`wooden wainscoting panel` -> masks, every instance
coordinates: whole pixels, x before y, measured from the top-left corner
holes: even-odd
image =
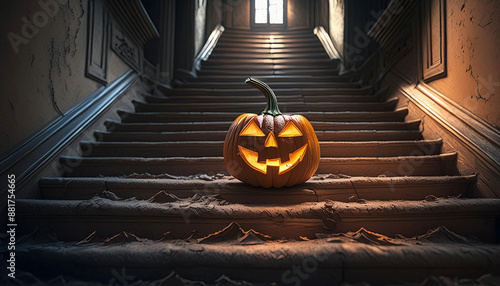
[[[107,54],[108,32],[108,14],[102,1],[94,0],[89,0],[88,27],[87,50],[86,76],[105,84],[107,83],[106,73],[107,65]]]
[[[424,0],[422,7],[422,72],[423,80],[430,81],[437,78],[446,76],[446,11],[445,0]]]

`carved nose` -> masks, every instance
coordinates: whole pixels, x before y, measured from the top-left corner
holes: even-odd
[[[265,147],[278,147],[277,142],[275,137],[274,132],[270,132],[266,139],[265,143]]]

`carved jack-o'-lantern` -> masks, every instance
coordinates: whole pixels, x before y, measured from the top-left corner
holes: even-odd
[[[272,187],[292,186],[307,181],[316,171],[319,165],[320,153],[319,144],[313,128],[306,118],[300,115],[285,115],[280,112],[275,94],[268,85],[261,81],[249,77],[245,82],[259,89],[267,97],[267,107],[260,115],[254,114],[242,114],[233,122],[226,135],[224,146],[224,159],[227,170],[234,177],[253,186]]]

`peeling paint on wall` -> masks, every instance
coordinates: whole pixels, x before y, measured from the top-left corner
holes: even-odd
[[[496,127],[500,126],[500,115],[498,111],[500,107],[500,71],[496,63],[500,62],[500,0],[479,1],[447,0],[447,20],[448,72],[447,77],[433,81],[430,85],[457,103]]]

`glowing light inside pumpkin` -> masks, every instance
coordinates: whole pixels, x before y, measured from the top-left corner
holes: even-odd
[[[302,132],[290,121],[285,127],[279,134],[278,137],[292,137],[303,136]]]
[[[264,162],[259,162],[259,156],[258,152],[253,151],[238,145],[241,156],[248,165],[254,169],[266,175],[268,166],[279,167],[279,171],[278,174],[280,175],[290,170],[301,162],[307,149],[308,144],[306,144],[295,151],[289,154],[289,161],[282,163],[280,158],[274,158],[268,159]],[[240,133],[240,136],[250,136],[263,137],[265,135],[259,127],[254,121],[250,121],[243,129]],[[279,134],[278,137],[292,137],[303,136],[302,132],[290,121]],[[274,147],[278,148],[278,143],[274,132],[270,132],[267,137],[265,143],[265,147]]]
[[[281,158],[266,159],[266,162],[258,162],[258,153],[250,150],[241,146],[238,146],[241,156],[248,165],[254,169],[264,174],[267,174],[267,167],[270,166],[279,167],[278,175],[281,175],[285,173],[290,170],[302,161],[306,152],[308,144],[305,144],[294,152],[289,154],[289,160],[281,164]]]
[[[276,137],[275,137],[273,132],[270,132],[267,138],[266,139],[265,143],[265,147],[278,147],[277,140],[276,142]]]
[[[247,126],[246,125],[242,131],[241,130],[240,136],[249,136],[264,137],[265,135],[260,129],[254,121],[251,121]]]

